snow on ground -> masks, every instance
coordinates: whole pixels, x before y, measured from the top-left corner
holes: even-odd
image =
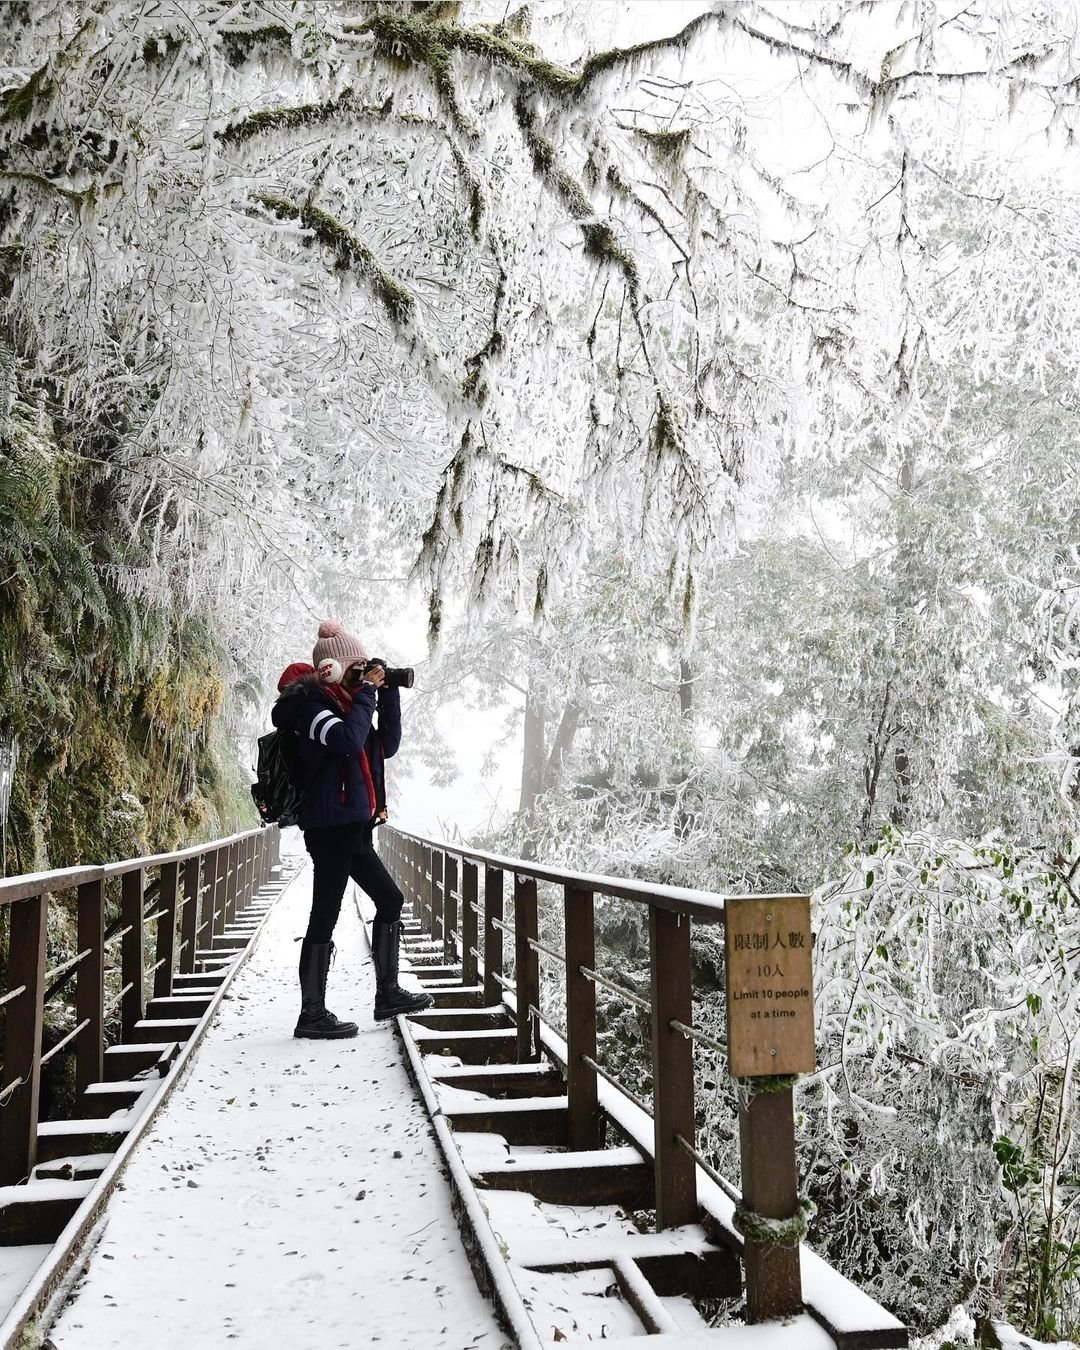
[[[510,1344],[476,1285],[463,1250],[438,1152],[422,1105],[414,1098],[394,1031],[371,1020],[374,980],[355,906],[347,896],[336,935],[339,951],[330,978],[328,1006],[362,1024],[355,1040],[323,1043],[295,1040],[291,1034],[298,1008],[295,967],[311,888],[306,867],[278,899],[254,954],[237,976],[188,1074],[137,1149],[108,1208],[105,1232],[72,1299],[50,1331],[55,1350],[104,1350],[123,1345],[149,1350],[236,1347],[330,1350],[380,1345],[418,1350],[505,1350]]]

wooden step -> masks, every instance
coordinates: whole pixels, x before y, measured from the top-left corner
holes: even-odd
[[[443,1105],[443,1116],[456,1132],[482,1132],[498,1134],[511,1145],[537,1145],[564,1148],[568,1140],[568,1103],[566,1095],[480,1102]]]
[[[526,1233],[508,1239],[508,1259],[515,1264],[530,1269],[566,1271],[611,1266],[622,1260],[632,1260],[659,1297],[686,1295],[694,1297],[737,1297],[741,1292],[741,1262],[729,1247],[716,1244],[699,1225],[690,1225],[658,1233],[629,1236],[625,1234],[545,1239]]]
[[[402,967],[416,977],[423,983],[427,981],[443,981],[455,979],[461,980],[461,968],[460,964],[455,965],[439,964],[426,965],[421,962],[410,962]]]
[[[76,1119],[102,1119],[112,1116],[116,1111],[135,1112],[139,1115],[149,1098],[157,1091],[161,1080],[156,1076],[144,1079],[93,1084],[86,1089],[77,1103]]]
[[[466,1031],[452,1033],[429,1031],[417,1026],[413,1033],[413,1039],[422,1053],[457,1057],[467,1064],[509,1063],[517,1060],[517,1029]]]
[[[76,1154],[99,1153],[113,1153],[120,1147],[132,1122],[130,1117],[119,1117],[49,1122],[42,1122],[38,1128],[37,1155],[39,1163]]]
[[[33,1245],[0,1246],[0,1315],[6,1315],[16,1302],[40,1267],[52,1254],[52,1244],[37,1244]],[[14,1344],[28,1345],[33,1342],[25,1339]]]
[[[199,1018],[206,1012],[214,996],[212,993],[176,993],[170,996],[151,999],[146,1008],[146,1019]]]
[[[32,1171],[32,1180],[64,1180],[81,1181],[97,1179],[112,1161],[116,1154],[110,1152],[98,1154],[72,1155],[37,1164]]]
[[[505,1006],[483,1007],[478,1009],[458,1008],[431,1009],[412,1015],[413,1025],[420,1026],[433,1030],[455,1031],[504,1028],[512,1024]]]
[[[468,1008],[484,1007],[484,991],[481,985],[464,986],[459,982],[454,982],[425,984],[424,991],[432,997],[436,1009],[459,1007]]]
[[[173,976],[173,994],[181,994],[207,991],[211,993],[215,992],[225,980],[225,971],[202,972],[204,973],[181,974]]]
[[[123,1044],[107,1048],[104,1055],[105,1078],[107,1082],[128,1081],[138,1074],[155,1068],[160,1076],[164,1076],[179,1052],[179,1043],[174,1040],[146,1042],[141,1044]]]
[[[482,1169],[470,1171],[478,1187],[496,1190],[527,1191],[540,1201],[555,1204],[591,1205],[620,1205],[634,1210],[651,1209],[656,1204],[653,1167],[644,1161],[636,1149],[626,1147],[608,1150],[529,1155],[516,1158],[511,1154],[498,1167],[486,1162]]]
[[[200,1024],[201,1018],[158,1018],[137,1021],[132,1029],[132,1040],[137,1043],[157,1043],[162,1037],[178,1042],[186,1042]]]
[[[566,1083],[557,1068],[549,1063],[496,1065],[480,1068],[469,1066],[458,1068],[436,1069],[430,1072],[437,1089],[443,1085],[496,1098],[509,1098],[555,1096],[565,1096]]]
[[[51,1243],[55,1242],[93,1186],[93,1180],[78,1181],[37,1181],[17,1186],[0,1187],[0,1246]]]

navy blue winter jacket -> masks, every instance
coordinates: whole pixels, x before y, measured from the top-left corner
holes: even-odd
[[[270,714],[275,727],[295,733],[302,790],[299,824],[302,830],[357,823],[369,824],[386,805],[384,761],[398,751],[401,733],[400,700],[398,688],[381,688],[376,705],[376,687],[364,682],[352,693],[352,707],[348,712],[314,675],[287,685]]]

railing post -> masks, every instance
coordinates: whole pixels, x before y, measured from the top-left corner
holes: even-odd
[[[799,1213],[792,1088],[754,1093],[751,1078],[749,1103],[740,1107],[739,1115],[743,1209],[767,1219],[790,1220]],[[791,1316],[801,1311],[802,1303],[799,1245],[797,1241],[786,1244],[756,1240],[752,1231],[745,1232],[743,1253],[748,1321],[754,1323]]]
[[[564,889],[564,916],[566,971],[567,1078],[569,1148],[573,1151],[598,1149],[601,1145],[596,1071],[584,1061],[586,1057],[595,1061],[597,1046],[596,1011],[596,985],[582,973],[582,968],[593,969],[595,960],[594,904],[592,892],[567,885]]]
[[[3,1068],[0,1072],[0,1167],[0,1184],[17,1184],[27,1177],[36,1160],[46,941],[46,902],[41,894],[9,905],[8,976],[11,990],[25,985],[25,991],[6,1005],[6,1031]]]
[[[538,1016],[540,997],[539,972],[539,953],[529,944],[539,939],[536,879],[528,876],[514,875],[514,914],[517,1054],[518,1062],[529,1062],[539,1059],[539,1024],[534,1025],[534,1017]]]
[[[249,835],[237,843],[237,880],[233,910],[233,919],[242,914],[248,903],[249,887],[250,848],[251,840]]]
[[[454,934],[459,930],[457,896],[458,874],[458,862],[456,857],[449,854],[444,854],[444,882],[443,905],[444,927],[443,956],[444,964],[455,965],[457,958],[457,940]]]
[[[241,851],[242,845],[238,840],[228,844],[228,864],[227,883],[225,901],[225,926],[231,926],[235,924],[238,893],[239,889],[242,864],[241,859]]]
[[[172,992],[173,967],[175,951],[176,916],[179,865],[176,861],[162,864],[160,872],[160,888],[159,907],[166,911],[157,919],[157,933],[154,980],[154,998],[169,997]]]
[[[416,853],[416,875],[415,892],[417,899],[418,915],[422,932],[430,932],[430,916],[428,904],[428,852],[425,846],[417,844]]]
[[[445,855],[441,850],[433,849],[429,851],[430,869],[429,891],[431,914],[431,938],[445,940],[443,902],[443,878]]]
[[[179,962],[180,973],[190,974],[194,972],[195,954],[198,937],[201,854],[185,859],[183,873],[183,886],[184,904],[181,923],[181,940],[182,944]]]
[[[243,905],[245,910],[251,905],[256,887],[256,848],[257,836],[249,834],[244,843],[245,855],[245,879]]]
[[[478,868],[476,863],[463,859],[462,874],[462,918],[461,922],[462,944],[462,983],[466,986],[476,985],[478,979],[478,929],[476,908],[478,896]]]
[[[105,1000],[104,881],[100,879],[80,885],[77,894],[77,944],[79,952],[88,950],[89,954],[79,965],[76,975],[76,1022],[89,1022],[75,1042],[76,1092],[81,1093],[92,1084],[102,1081],[104,1076],[104,1004]]]
[[[694,1223],[698,1220],[695,1161],[678,1142],[679,1136],[692,1148],[695,1142],[693,1044],[669,1024],[675,1019],[692,1026],[692,971],[689,917],[650,906],[653,1101],[655,1162],[656,1222],[658,1230]]]
[[[214,849],[215,860],[213,875],[213,888],[210,905],[212,920],[211,937],[220,936],[224,931],[227,897],[229,853],[228,845]],[[213,945],[211,940],[208,946]]]
[[[215,901],[217,885],[218,849],[212,849],[201,856],[203,875],[202,897],[198,906],[199,916],[197,947],[207,950],[211,948],[215,922]]]
[[[121,943],[121,982],[124,990],[121,997],[121,1038],[126,1041],[131,1038],[136,1024],[143,1016],[144,944],[144,870],[140,867],[123,874],[121,880],[121,916],[124,932]]]
[[[501,923],[503,918],[503,873],[501,869],[485,865],[484,924],[484,1001],[487,1006],[494,1006],[501,1002],[503,989],[498,979],[502,974],[503,931],[496,922]]]

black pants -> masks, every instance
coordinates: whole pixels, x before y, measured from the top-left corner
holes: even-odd
[[[313,885],[312,906],[306,936],[312,943],[330,942],[339,915],[341,903],[348,880],[353,879],[375,903],[377,917],[391,922],[397,920],[402,909],[404,896],[373,849],[371,829],[357,824],[307,830],[304,835],[305,845],[313,862]]]

